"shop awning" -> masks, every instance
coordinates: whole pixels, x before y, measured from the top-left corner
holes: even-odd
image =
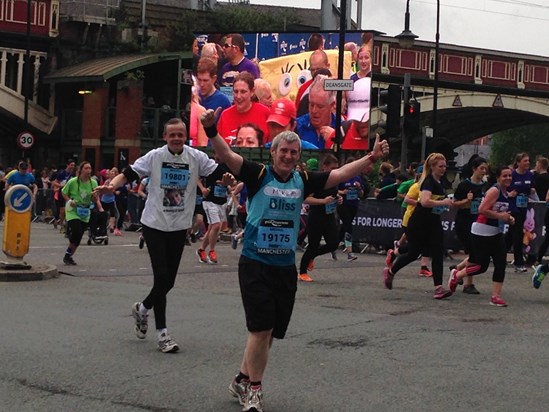
[[[168,61],[182,59],[192,59],[192,52],[179,52],[175,53],[143,54],[108,57],[91,60],[71,66],[60,69],[50,73],[44,77],[43,82],[49,84],[87,82],[102,82],[128,71],[134,70],[151,64]]]

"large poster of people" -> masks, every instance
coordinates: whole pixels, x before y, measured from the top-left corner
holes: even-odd
[[[343,51],[339,50],[339,32],[318,32],[314,33],[197,33],[198,53],[195,57],[193,96],[191,110],[190,144],[197,147],[208,146],[208,141],[198,119],[203,111],[209,109],[218,110],[217,128],[220,134],[231,146],[244,147],[269,147],[274,136],[284,130],[293,130],[300,136],[303,149],[333,149],[335,144],[336,105],[337,91],[326,90],[325,83],[329,79],[353,79],[353,90],[343,92],[341,119],[343,138],[339,149],[357,151],[369,149],[370,127],[371,59],[373,34],[369,32],[346,32]],[[342,75],[338,73],[339,52],[344,53]]]

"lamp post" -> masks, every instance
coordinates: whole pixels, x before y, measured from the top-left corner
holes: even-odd
[[[439,68],[439,44],[440,34],[439,30],[440,22],[440,0],[437,0],[436,21],[435,50],[434,72],[433,95],[433,109],[432,120],[433,138],[437,138],[437,126],[438,92]],[[395,37],[397,38],[401,47],[406,48],[412,47],[417,36],[410,31],[409,26],[409,21],[410,17],[409,12],[409,4],[410,0],[407,0],[405,18],[405,27],[404,31]]]

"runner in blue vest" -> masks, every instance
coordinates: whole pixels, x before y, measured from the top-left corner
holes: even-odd
[[[365,170],[370,170],[378,159],[389,152],[388,143],[377,136],[373,150],[370,154],[330,172],[299,172],[294,169],[301,156],[301,141],[298,135],[290,131],[284,131],[274,138],[270,150],[273,165],[265,165],[246,160],[231,149],[217,132],[215,125],[216,113],[208,109],[202,116],[202,123],[219,160],[244,182],[248,191],[248,212],[242,254],[239,263],[239,280],[247,327],[249,332],[240,371],[229,387],[229,391],[244,406],[243,411],[263,412],[262,388],[261,384],[273,338],[284,339],[293,309],[297,284],[297,272],[295,264],[295,253],[300,217],[300,211],[304,198],[315,192],[334,187]]]

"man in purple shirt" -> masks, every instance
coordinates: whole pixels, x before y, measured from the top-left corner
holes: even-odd
[[[232,87],[235,78],[238,73],[245,71],[249,72],[255,79],[260,77],[259,69],[257,65],[249,59],[244,56],[245,43],[242,35],[238,34],[228,34],[223,46],[225,57],[228,61],[221,69],[219,73],[218,80],[221,87]]]

